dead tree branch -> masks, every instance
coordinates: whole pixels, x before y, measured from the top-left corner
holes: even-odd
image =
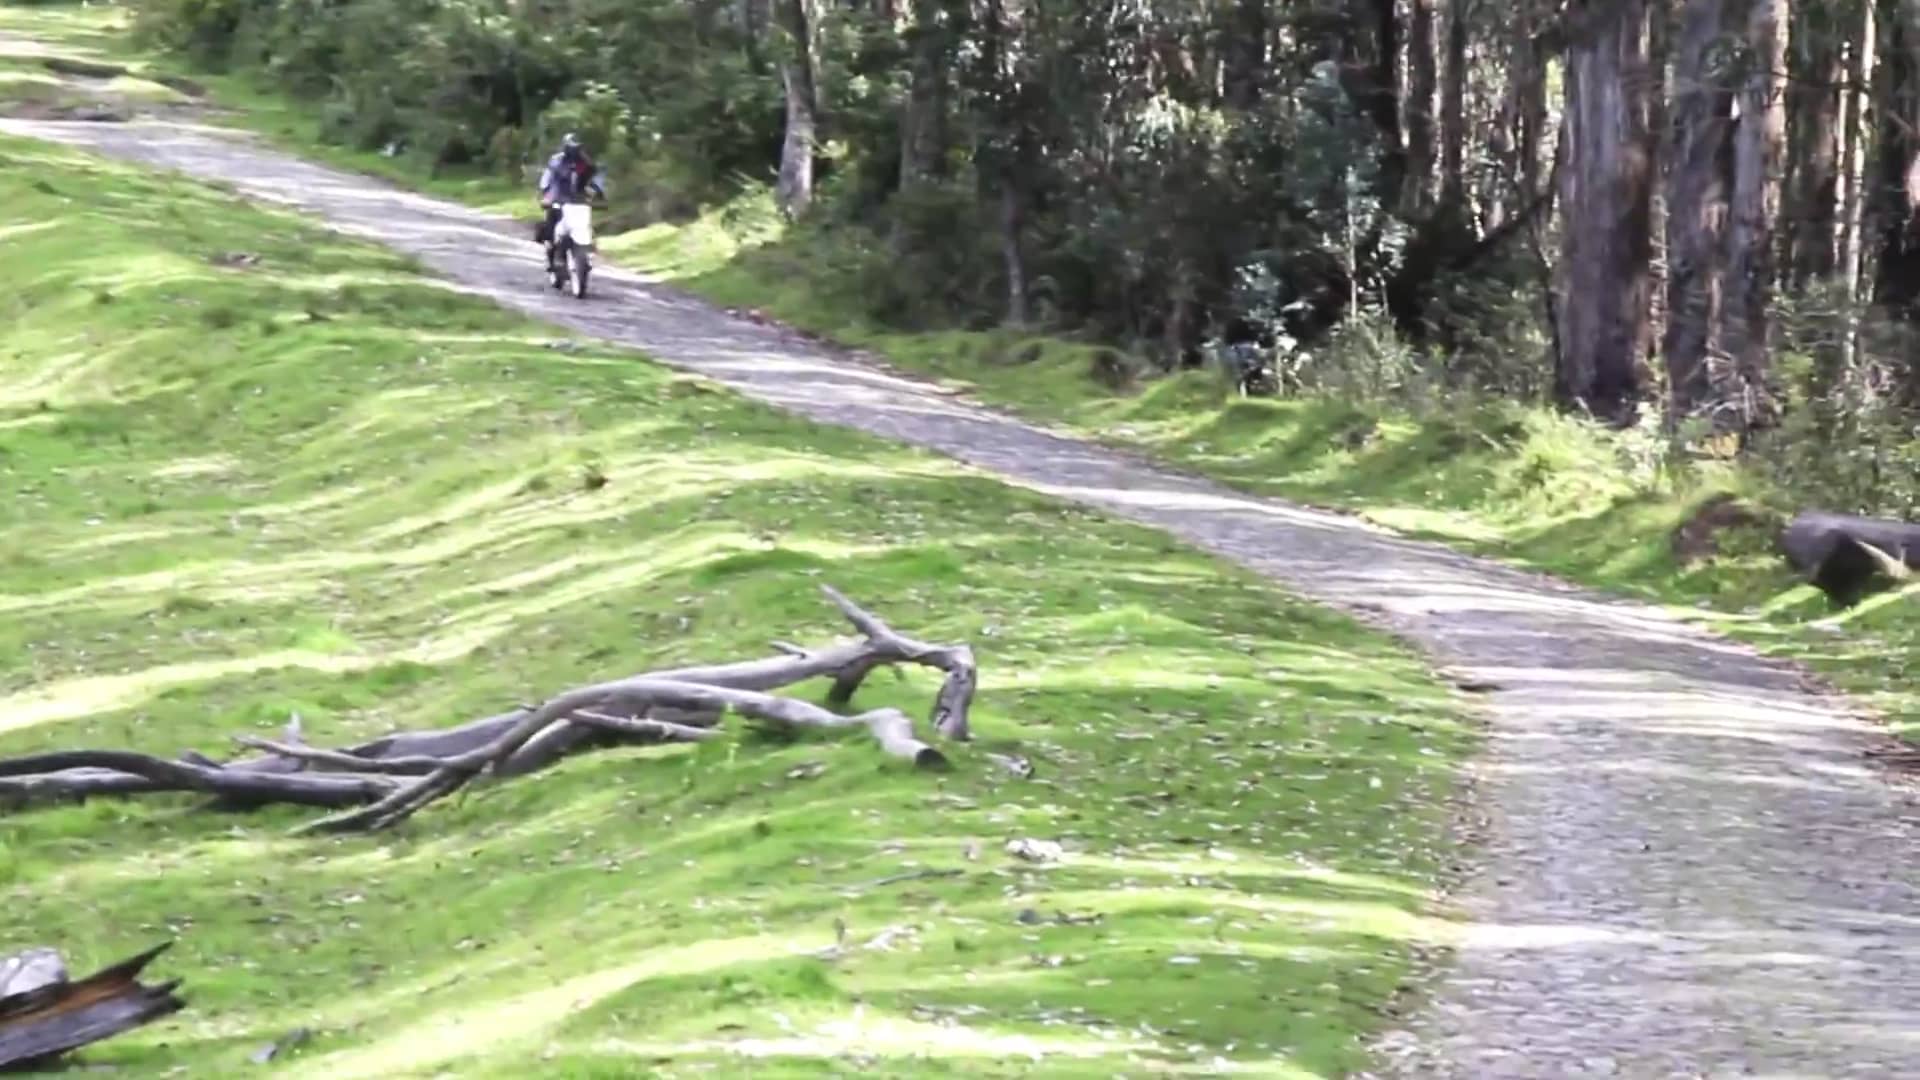
[[[885,755],[927,770],[947,767],[947,756],[916,734],[912,719],[892,708],[847,715],[833,710],[848,704],[865,678],[878,668],[913,663],[946,673],[932,711],[932,729],[947,740],[966,740],[977,671],[971,649],[964,645],[932,645],[903,635],[829,587],[825,594],[863,638],[815,650],[778,644],[779,655],[757,660],[669,669],[566,690],[542,702],[442,730],[399,732],[343,749],[308,746],[294,723],[283,740],[237,735],[236,744],[264,755],[222,763],[190,750],[174,761],[126,750],[64,751],[0,760],[0,809],[46,801],[173,792],[202,792],[233,808],[284,802],[338,811],[304,826],[303,831],[361,831],[390,827],[482,777],[499,782],[537,772],[573,754],[603,747],[698,742],[721,737],[720,723],[729,713],[784,732],[832,732],[862,728]],[[826,707],[773,691],[816,679],[832,679]]]
[[[77,981],[71,981],[57,952],[43,948],[0,958],[0,1071],[51,1069],[63,1054],[149,1023],[182,1009],[185,1002],[174,993],[178,980],[153,985],[137,981],[148,964],[171,945],[170,941]]]

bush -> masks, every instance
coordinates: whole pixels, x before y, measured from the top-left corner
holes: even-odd
[[[229,53],[250,9],[256,6],[244,0],[144,0],[135,11],[134,28],[136,39],[145,44],[186,55],[197,63],[212,67],[225,66]]]

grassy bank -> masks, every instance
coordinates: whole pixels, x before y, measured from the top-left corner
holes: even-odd
[[[783,416],[621,353],[549,349],[541,328],[438,288],[397,258],[162,177],[27,142],[0,142],[0,755],[87,745],[221,754],[234,733],[271,734],[296,713],[316,742],[450,723],[565,685],[677,662],[760,654],[770,638],[810,641],[842,633],[813,590],[827,579],[916,634],[976,644],[985,676],[977,720],[983,747],[1029,754],[1039,774],[1021,782],[968,749],[945,778],[898,772],[860,738],[773,743],[740,735],[694,749],[613,751],[432,808],[395,836],[291,839],[301,811],[214,815],[179,797],[37,810],[0,817],[0,941],[59,945],[81,968],[177,937],[159,970],[186,978],[190,1012],[89,1054],[140,1075],[233,1072],[255,1048],[298,1027],[315,1034],[286,1067],[312,1076],[758,1074],[1071,1075],[1180,1071],[1329,1076],[1349,1070],[1429,926],[1419,913],[1448,855],[1438,843],[1452,767],[1467,740],[1451,700],[1398,648],[1160,537],[995,484],[934,458]],[[1068,859],[1036,868],[1001,853],[1010,836],[1062,840]],[[933,683],[878,680],[865,700],[923,711]],[[849,951],[823,958],[843,924]],[[954,876],[888,881],[930,867]]]

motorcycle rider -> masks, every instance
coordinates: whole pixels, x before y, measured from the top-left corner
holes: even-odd
[[[561,218],[561,204],[579,199],[590,193],[594,196],[604,198],[604,187],[597,167],[576,135],[568,132],[563,138],[560,150],[550,157],[539,180],[538,198],[545,212],[544,218],[536,233],[536,239],[546,246],[550,266],[552,261],[554,231]]]

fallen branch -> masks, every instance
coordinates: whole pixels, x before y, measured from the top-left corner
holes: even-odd
[[[0,806],[105,793],[128,794],[167,791],[198,792],[244,802],[279,802],[327,808],[355,805],[388,795],[396,785],[387,777],[343,773],[321,774],[279,774],[173,762],[130,751],[86,750],[48,753],[0,761]]]
[[[178,981],[151,986],[141,984],[137,977],[152,960],[170,946],[168,942],[76,982],[70,982],[57,953],[43,948],[0,959],[0,1071],[43,1068],[68,1052],[140,1026],[184,1008],[184,1002],[173,993]]]
[[[977,685],[977,669],[971,649],[967,645],[935,646],[903,636],[828,586],[824,590],[843,614],[874,644],[885,650],[870,661],[846,667],[838,676],[828,698],[831,704],[842,705],[849,702],[868,673],[886,663],[908,662],[934,667],[948,674],[935,702],[930,723],[942,737],[958,741],[970,740],[970,704]]]
[[[403,775],[431,772],[441,764],[441,759],[425,756],[402,756],[386,758],[368,758],[349,752],[287,744],[255,737],[241,735],[234,738],[236,744],[305,763],[367,773]]]
[[[817,650],[777,644],[780,655],[758,660],[671,669],[570,689],[548,699],[448,729],[395,733],[357,745],[330,749],[306,745],[295,722],[282,739],[235,735],[236,744],[264,755],[222,763],[190,750],[173,761],[126,750],[73,750],[0,761],[0,809],[50,800],[176,792],[206,793],[230,808],[285,802],[339,811],[302,827],[314,831],[355,831],[387,828],[483,777],[497,782],[528,775],[578,753],[603,747],[698,742],[720,737],[719,724],[729,713],[783,732],[864,730],[884,754],[920,768],[944,768],[949,762],[940,750],[917,736],[912,719],[892,708],[847,715],[833,710],[849,703],[865,678],[878,668],[909,663],[932,667],[947,675],[935,699],[931,726],[943,737],[959,741],[969,737],[969,709],[978,678],[974,658],[967,645],[933,645],[906,637],[830,588],[824,592],[863,638]],[[773,692],[815,678],[832,679],[827,707]]]

